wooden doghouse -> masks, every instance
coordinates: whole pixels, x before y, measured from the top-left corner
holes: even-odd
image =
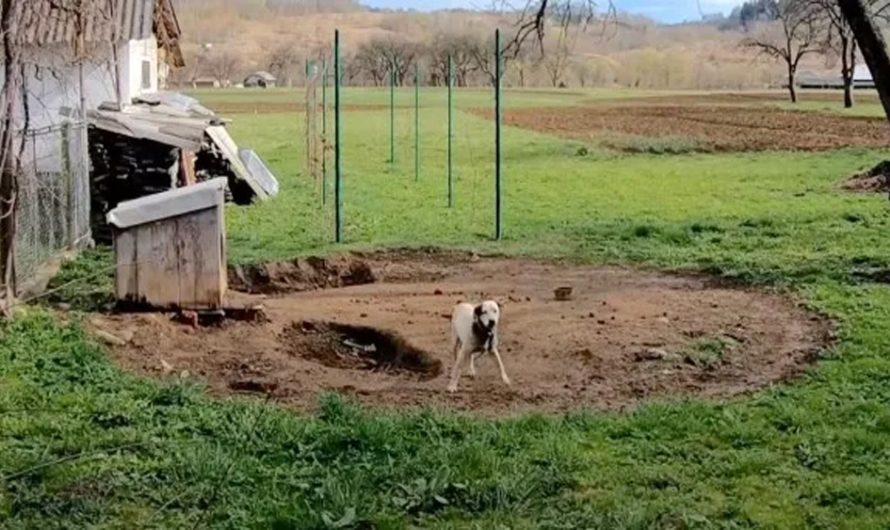
[[[152,195],[122,203],[108,214],[108,222],[113,228],[116,265],[115,284],[116,297],[120,305],[207,311],[221,310],[227,287],[226,246],[224,219],[225,192],[227,183],[226,178],[218,178],[203,183]]]

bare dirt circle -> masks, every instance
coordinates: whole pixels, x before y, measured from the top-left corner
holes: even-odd
[[[92,318],[93,327],[121,338],[111,349],[116,362],[141,374],[179,376],[184,372],[207,381],[212,394],[269,393],[274,400],[299,409],[313,409],[320,391],[334,391],[350,395],[371,406],[395,407],[436,405],[496,414],[533,410],[556,411],[587,407],[615,409],[631,406],[648,397],[691,396],[730,397],[784,381],[801,373],[830,341],[831,323],[784,296],[720,285],[709,279],[614,268],[597,268],[520,259],[482,258],[460,253],[415,251],[343,256],[332,260],[296,261],[232,271],[232,283],[243,289],[273,294],[238,294],[239,302],[262,303],[268,318],[261,322],[225,322],[218,326],[192,327],[163,314],[103,315]],[[449,315],[454,303],[492,298],[502,303],[501,352],[513,385],[502,384],[493,359],[482,358],[476,379],[463,375],[458,394],[446,394],[447,374],[451,367]],[[571,299],[558,302],[553,292],[560,287],[572,287]]]

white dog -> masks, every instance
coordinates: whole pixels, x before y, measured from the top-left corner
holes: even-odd
[[[486,353],[492,353],[498,364],[502,380],[505,384],[510,385],[511,381],[507,375],[498,348],[498,341],[497,328],[500,317],[500,307],[495,301],[486,301],[476,306],[465,303],[458,304],[455,308],[452,315],[452,344],[455,362],[451,372],[450,380],[447,390],[452,393],[457,391],[460,374],[465,358],[469,355],[469,373],[471,377],[476,377],[475,362],[476,358]]]

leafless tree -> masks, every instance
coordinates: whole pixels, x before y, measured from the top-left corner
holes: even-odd
[[[793,103],[797,103],[796,80],[797,69],[802,58],[809,54],[824,51],[824,26],[821,20],[822,12],[806,0],[779,0],[773,6],[774,12],[771,17],[771,21],[759,23],[752,31],[752,36],[743,41],[744,46],[755,49],[764,54],[784,62],[787,70],[787,81],[790,99]]]
[[[556,87],[563,83],[565,74],[570,62],[571,55],[574,47],[572,36],[568,28],[560,28],[559,33],[556,39],[551,39],[548,44],[545,44],[545,53],[541,61],[543,68],[547,72],[548,78],[552,86]]]
[[[596,0],[523,0],[513,35],[506,43],[503,50],[505,59],[516,57],[529,40],[534,40],[543,56],[546,52],[544,44],[548,27],[556,26],[565,29],[573,27],[582,28],[597,20],[607,23],[616,16],[616,9],[611,0],[604,0],[600,3]],[[514,10],[516,6],[508,0],[496,0],[495,4],[507,10]]]
[[[448,58],[451,57],[452,65],[454,72],[454,83],[458,86],[467,86],[468,78],[473,69],[474,61],[474,50],[481,44],[473,35],[466,33],[461,34],[447,33],[440,33],[434,37],[432,42],[428,49],[428,58],[431,70],[431,75],[435,84],[446,84],[448,77]]]
[[[854,106],[853,88],[857,54],[856,42],[851,28],[844,17],[836,0],[811,0],[816,8],[820,10],[827,25],[826,40],[826,49],[833,51],[839,56],[841,64],[841,72],[844,88],[844,105],[846,109]]]
[[[539,48],[542,60],[546,60],[547,50],[545,39],[549,28],[557,28],[560,34],[560,40],[566,43],[570,32],[586,29],[593,21],[602,21],[604,30],[610,27],[609,21],[617,21],[617,12],[611,0],[527,0],[523,0],[512,34],[502,48],[504,67],[511,61],[519,59],[531,41]],[[474,58],[478,69],[486,74],[493,80],[494,52],[493,45],[477,49]],[[560,57],[549,60],[548,75],[552,83],[558,84],[558,80],[563,74],[568,61],[564,53],[565,49],[558,46],[555,50]],[[516,6],[510,0],[494,0],[495,7],[501,7],[502,11],[516,12]],[[521,75],[521,83],[524,83],[524,68]],[[558,79],[554,82],[554,75]]]
[[[387,78],[388,72],[388,65],[381,48],[382,41],[376,40],[367,42],[360,46],[352,59],[348,64],[353,67],[353,75],[361,73],[368,75],[376,87],[382,85]]]
[[[508,65],[516,75],[519,87],[525,87],[527,83],[527,79],[530,72],[536,67],[540,65],[541,58],[539,54],[535,53],[530,47],[522,47],[512,61]]]
[[[377,86],[384,84],[392,73],[397,85],[404,85],[411,67],[416,59],[418,46],[413,43],[387,38],[376,38],[365,43],[359,48],[354,59],[358,68],[370,77]]]
[[[381,48],[383,55],[392,74],[395,78],[395,83],[400,86],[405,84],[410,70],[413,65],[417,55],[417,47],[415,44],[405,41],[390,40],[383,41]]]
[[[209,73],[219,82],[220,86],[229,86],[231,82],[241,65],[241,59],[238,55],[227,50],[217,50],[209,54],[206,59],[204,65]]]
[[[342,57],[341,76],[341,83],[348,85],[354,85],[361,79],[363,71],[356,59],[356,55],[350,55]],[[333,65],[329,68],[333,76]]]
[[[579,85],[583,88],[587,86],[591,83],[593,76],[593,72],[590,64],[583,59],[573,62],[571,69],[578,81]]]
[[[490,37],[470,50],[473,62],[473,69],[484,74],[488,79],[491,84],[495,84],[496,76],[495,46],[494,37]],[[502,68],[506,69],[511,61],[516,55],[508,55],[505,53],[502,57]]]
[[[301,54],[298,47],[293,43],[286,43],[276,47],[270,52],[267,63],[270,72],[283,84],[288,86],[292,84],[302,60]]]

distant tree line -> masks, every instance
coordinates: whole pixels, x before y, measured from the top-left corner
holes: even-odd
[[[471,32],[440,32],[425,42],[393,37],[375,37],[348,51],[344,58],[343,81],[352,85],[384,86],[389,84],[391,76],[398,87],[414,83],[414,69],[417,64],[421,77],[421,83],[434,86],[444,86],[448,81],[450,56],[454,85],[459,87],[491,83],[494,75],[494,42],[492,37]],[[330,50],[319,48],[307,53],[296,46],[284,44],[274,49],[269,54],[268,67],[271,73],[286,82],[295,78],[302,82],[300,69],[304,68],[305,61],[310,60],[316,65],[329,58]],[[524,84],[526,71],[530,68],[550,69],[549,77],[554,86],[558,85],[568,69],[567,58],[554,67],[552,58],[547,56],[531,57],[524,54],[518,57],[504,57],[505,64],[514,68],[517,84]],[[522,61],[523,65],[514,67],[511,63]]]

